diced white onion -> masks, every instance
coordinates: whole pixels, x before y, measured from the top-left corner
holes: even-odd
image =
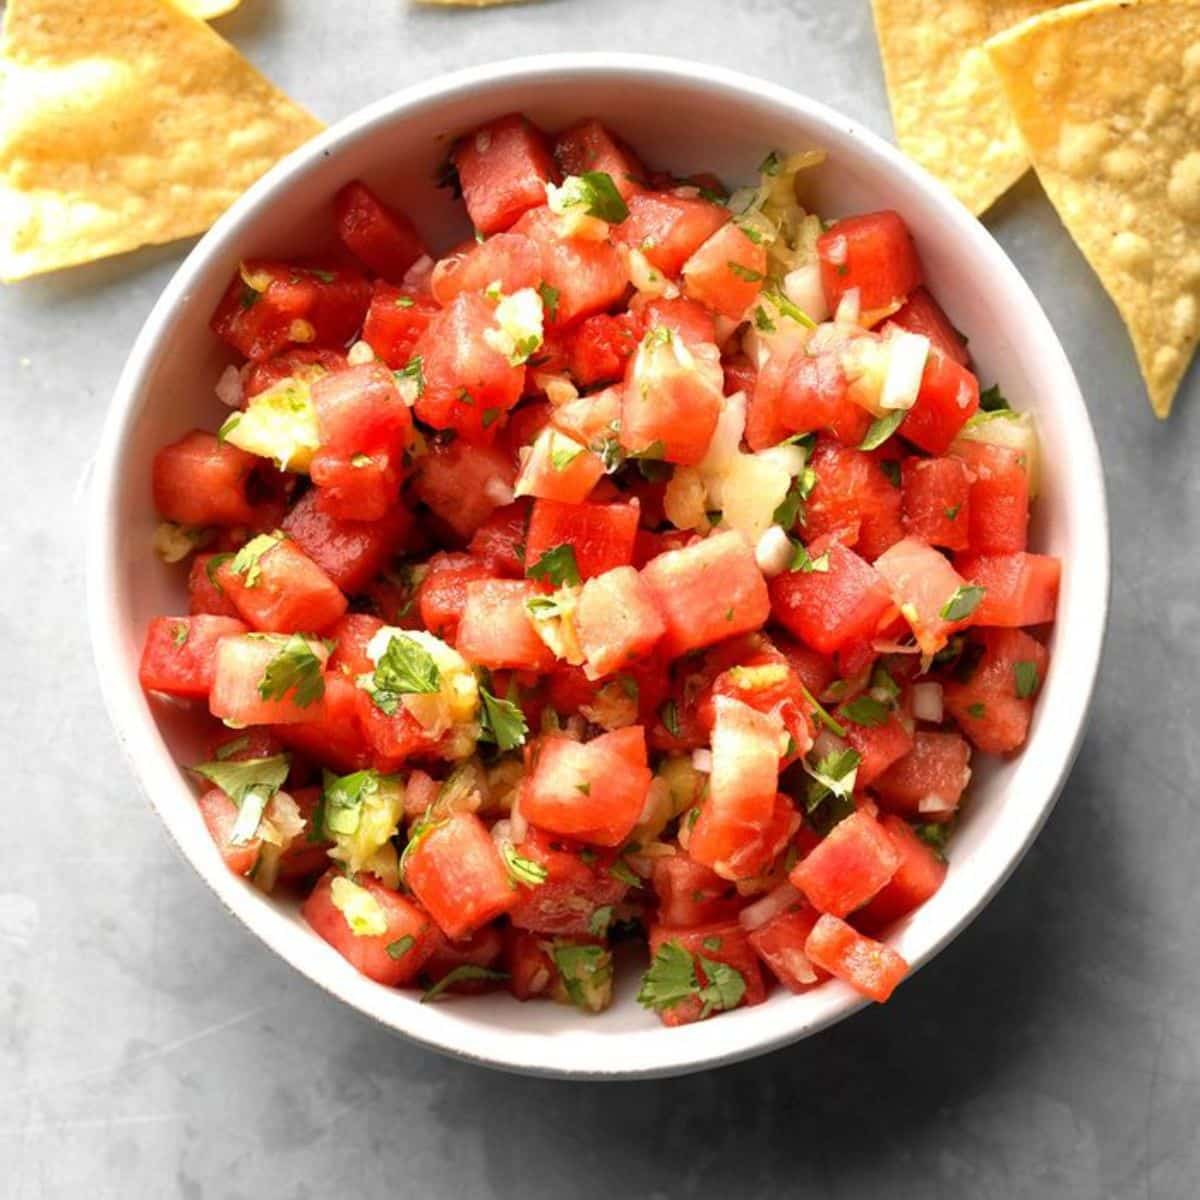
[[[746,396],[740,391],[724,398],[718,420],[704,457],[698,465],[698,470],[705,475],[723,473],[738,454],[745,427],[746,415]]]
[[[955,812],[958,803],[949,800],[935,793],[931,793],[921,798],[918,804],[918,812],[925,814],[943,814]]]
[[[784,443],[758,451],[755,457],[763,461],[776,465],[793,477],[801,474],[805,466],[807,458],[805,450],[798,445]]]
[[[498,477],[493,476],[483,485],[483,491],[488,500],[498,507],[502,507],[514,502],[514,493],[512,487]]]
[[[742,910],[738,916],[739,923],[748,931],[752,932],[788,910],[803,899],[798,890],[789,883],[783,883],[774,889],[761,899]]]
[[[362,339],[354,343],[347,352],[347,362],[351,365],[363,365],[375,361],[375,353],[371,345]]]
[[[525,840],[528,830],[528,823],[520,812],[519,797],[512,805],[508,822],[510,837],[514,844],[520,844]]]
[[[860,289],[856,287],[850,289],[845,292],[839,302],[834,318],[835,323],[839,325],[855,325],[859,322],[861,311]]]
[[[922,682],[914,685],[912,690],[914,715],[917,719],[941,724],[943,718],[943,688],[939,682]]]
[[[783,573],[790,565],[794,554],[794,550],[786,532],[779,525],[771,525],[759,538],[755,552],[756,562],[765,577],[772,578]]]
[[[804,984],[816,983],[818,978],[808,958],[801,950],[793,949],[787,949],[782,955],[788,969],[797,982]]]
[[[829,316],[829,309],[821,279],[819,263],[813,262],[797,268],[786,275],[782,283],[782,288],[786,297],[818,324],[827,320]]]
[[[693,751],[691,760],[693,768],[698,772],[705,774],[711,774],[713,765],[712,760],[712,752],[708,749],[698,749]]]
[[[215,386],[216,396],[222,404],[232,409],[237,409],[241,407],[243,395],[243,390],[240,372],[236,366],[230,365],[224,369]]]
[[[513,840],[512,829],[512,821],[508,819],[500,819],[492,826],[491,833],[493,840],[497,847],[502,850],[507,845],[512,844]]]
[[[879,401],[881,408],[891,410],[909,410],[916,403],[929,351],[929,339],[922,335],[898,329],[887,340],[889,363]]]
[[[831,755],[839,754],[847,748],[847,742],[824,727],[817,735],[813,742],[812,755],[818,760],[826,758]]]

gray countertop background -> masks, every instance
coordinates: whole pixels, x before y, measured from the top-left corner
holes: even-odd
[[[983,916],[888,1004],[769,1058],[681,1080],[599,1087],[507,1077],[443,1059],[385,1035],[304,981],[243,932],[175,853],[119,755],[98,695],[83,617],[82,534],[88,465],[113,384],[135,333],[189,244],[174,244],[0,291],[0,479],[3,678],[0,737],[6,795],[0,882],[0,1193],[14,1200],[366,1196],[501,1197],[874,1197],[1193,1197],[1200,1194],[1200,984],[1197,681],[1200,676],[1200,371],[1194,371],[1169,427],[1151,418],[1122,324],[1031,177],[994,210],[987,222],[1041,297],[1079,373],[1102,446],[1112,511],[1115,569],[1110,637],[1092,725],[1073,777],[1037,845]],[[748,70],[826,100],[886,135],[890,129],[867,0],[558,0],[490,11],[422,11],[401,0],[248,0],[217,27],[283,87],[330,122],[397,87],[468,63],[555,49],[636,49],[677,54]]]

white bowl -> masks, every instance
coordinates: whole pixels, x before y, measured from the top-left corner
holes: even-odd
[[[811,1035],[855,1011],[863,1003],[847,986],[833,981],[799,997],[777,990],[766,1004],[673,1030],[633,1003],[634,979],[626,979],[614,1006],[599,1018],[547,1003],[519,1004],[503,994],[422,1005],[414,993],[387,989],[361,976],[305,925],[292,905],[265,897],[224,868],[199,816],[191,783],[177,764],[197,761],[200,725],[181,710],[148,704],[135,678],[143,633],[152,615],[186,611],[182,572],[162,568],[151,550],[150,463],[157,448],[197,425],[213,429],[221,413],[212,388],[228,357],[206,322],[241,256],[303,253],[331,236],[331,197],[344,182],[361,176],[412,214],[432,244],[442,248],[465,233],[466,223],[432,179],[451,138],[490,117],[518,108],[549,129],[594,114],[625,136],[649,163],[682,173],[709,168],[731,183],[751,180],[766,150],[822,147],[829,160],[812,175],[813,197],[824,216],[895,207],[913,230],[932,289],[969,339],[983,381],[999,381],[1015,407],[1036,412],[1045,448],[1046,480],[1033,525],[1033,545],[1064,558],[1065,572],[1049,670],[1028,744],[1018,758],[980,768],[952,848],[947,882],[933,899],[895,929],[889,940],[915,967],[925,963],[968,924],[1011,872],[1047,818],[1080,744],[1101,653],[1109,585],[1107,519],[1099,453],[1076,380],[1052,328],[1029,288],[987,231],[938,184],[877,137],[829,108],[779,87],[722,69],[667,59],[607,53],[540,57],[466,70],[400,92],[352,115],[290,156],[243,196],[194,249],[165,290],[142,330],[120,380],[99,447],[88,542],[89,621],[107,707],[136,774],[183,853],[231,912],[273,950],[322,987],[387,1027],[428,1046],[480,1063],[529,1073],[603,1079],[675,1074],[734,1061]]]

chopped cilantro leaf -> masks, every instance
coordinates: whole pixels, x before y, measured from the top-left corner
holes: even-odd
[[[588,922],[589,932],[594,936],[601,937],[605,936],[612,921],[613,909],[612,905],[603,905],[595,909],[591,915]]]
[[[753,283],[762,281],[764,277],[762,273],[746,266],[733,260],[727,260],[726,265],[729,271],[739,279],[744,281]]]
[[[1017,697],[1023,699],[1028,698],[1035,694],[1040,684],[1038,668],[1035,662],[1027,660],[1017,661],[1014,667],[1015,683]]]
[[[865,451],[873,450],[884,444],[895,432],[907,414],[906,410],[896,410],[874,420],[868,429],[859,447]]]
[[[439,997],[449,988],[457,983],[471,981],[502,981],[508,978],[508,973],[472,964],[462,964],[449,972],[424,992],[421,998],[422,1003],[431,1002]]]
[[[407,694],[433,694],[439,691],[441,686],[440,670],[429,651],[415,639],[396,632],[391,637],[384,652],[377,661],[374,673],[360,676],[358,680],[359,685],[370,694],[376,706],[389,715],[395,715],[400,697]]]
[[[197,765],[191,769],[212,783],[227,795],[238,808],[238,815],[229,836],[229,842],[234,845],[245,845],[256,836],[266,805],[282,786],[287,777],[290,761],[288,755],[280,754],[271,757],[230,762],[215,761]]]
[[[996,383],[980,392],[979,405],[980,410],[986,412],[1011,411],[1011,407]]]
[[[668,700],[662,705],[659,714],[665,729],[674,737],[679,737],[681,732],[676,701]]]
[[[411,949],[415,942],[413,935],[407,934],[385,946],[386,952],[391,959],[396,960],[400,959]]]
[[[812,778],[807,794],[805,806],[807,812],[812,813],[830,794],[842,798],[848,798],[852,795],[861,758],[858,752],[850,747],[828,753],[814,765],[805,764],[805,769]]]
[[[609,875],[631,887],[641,887],[642,881],[623,859],[618,859],[609,869]]]
[[[830,556],[828,550],[814,558],[810,555],[808,550],[803,543],[796,539],[791,539],[794,550],[792,562],[788,568],[790,572],[811,573],[827,573],[830,569]]]
[[[423,397],[425,387],[423,356],[417,355],[409,360],[404,367],[394,373],[397,382],[402,384],[408,381],[415,383],[416,393],[417,398]]]
[[[540,863],[520,855],[511,844],[506,844],[501,854],[509,874],[518,882],[531,886],[536,886],[545,882],[548,876],[548,869]]]
[[[556,941],[549,952],[569,998],[579,1008],[595,1011],[603,1007],[609,999],[613,972],[611,952],[598,945]]]
[[[566,584],[577,585],[582,583],[573,547],[569,544],[560,544],[544,552],[535,564],[527,568],[526,574],[529,578],[541,580],[560,586]]]
[[[821,723],[833,733],[840,737],[844,737],[846,733],[845,727],[831,716],[828,712],[818,701],[807,688],[803,688],[804,694],[811,707],[814,720]]]
[[[542,300],[545,314],[549,322],[554,322],[557,315],[560,294],[558,289],[543,281],[538,286],[537,291]]]
[[[668,1010],[693,997],[701,1002],[701,1017],[736,1007],[745,995],[745,979],[738,971],[724,963],[699,956],[699,964],[707,982],[702,985],[694,959],[679,942],[672,940],[663,943],[656,953],[649,969],[643,977],[637,1000],[644,1006],[660,1012]]]
[[[944,853],[950,831],[948,823],[936,823],[930,822],[913,826],[913,830],[917,837],[934,851],[938,857],[944,860]]]
[[[628,217],[629,209],[609,174],[601,171],[590,171],[567,179],[562,189],[566,196],[565,203],[567,207],[584,207],[587,214],[612,223],[621,223]]]
[[[218,429],[217,436],[218,445],[223,445],[226,441],[228,437],[237,427],[241,422],[243,414],[240,410],[229,415]]]
[[[952,621],[964,620],[973,613],[983,598],[986,591],[983,587],[972,585],[960,586],[941,609],[939,615],[943,620]]]
[[[265,700],[282,700],[290,691],[292,700],[299,708],[306,708],[323,697],[325,689],[323,674],[323,663],[302,635],[295,634],[285,637],[279,636],[272,639],[282,646],[268,663],[258,686],[259,696]]]
[[[889,707],[868,694],[861,694],[841,708],[841,715],[856,725],[871,728],[881,726],[889,720],[890,712]]]
[[[256,535],[247,542],[237,551],[232,560],[231,569],[234,573],[243,577],[244,586],[249,589],[257,585],[261,576],[261,558],[283,540],[285,535],[280,532]]]
[[[480,740],[495,744],[501,752],[507,752],[525,744],[528,728],[523,711],[518,705],[510,700],[497,698],[489,689],[481,685],[479,691],[481,702]]]
[[[551,441],[550,460],[552,469],[557,472],[562,472],[573,463],[583,451],[583,447],[561,435],[552,435]]]
[[[809,329],[816,329],[817,323],[797,305],[789,299],[782,291],[772,290],[769,297],[781,314]]]

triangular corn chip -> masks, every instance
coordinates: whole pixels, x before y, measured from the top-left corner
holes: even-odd
[[[1129,330],[1154,412],[1165,419],[1200,336],[1200,0],[1093,0],[1045,14],[995,38],[987,46],[1044,189],[1113,300]]]
[[[199,19],[210,20],[225,15],[238,7],[240,0],[173,0],[183,9]]]
[[[897,140],[901,150],[941,180],[974,214],[982,213],[1022,175],[1028,164],[997,80],[982,47],[992,31],[987,0],[871,0]]]
[[[986,0],[990,30],[993,35],[1000,33],[1033,16],[1064,5],[1070,0]]]
[[[276,160],[318,132],[322,123],[283,94],[205,24],[165,0],[8,0],[0,55],[5,91],[0,130],[0,279],[13,280],[201,232]]]

